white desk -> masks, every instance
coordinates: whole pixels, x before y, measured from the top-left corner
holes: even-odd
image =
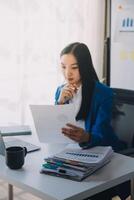
[[[77,182],[57,177],[41,174],[39,173],[44,156],[47,156],[51,152],[52,154],[55,150],[55,146],[47,146],[40,151],[36,152],[27,155],[25,160],[25,164],[23,168],[19,170],[10,170],[5,164],[5,158],[2,156],[0,156],[0,178],[6,181],[10,184],[14,185],[23,189],[43,199],[48,200],[77,200],[86,198],[121,183],[130,179],[134,178],[134,158],[132,158],[117,154],[114,155],[111,162],[86,179],[81,182]]]

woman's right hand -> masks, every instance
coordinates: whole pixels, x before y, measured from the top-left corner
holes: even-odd
[[[59,97],[58,102],[59,104],[63,104],[67,102],[68,100],[72,99],[74,95],[77,91],[77,89],[76,85],[67,84],[62,88],[61,93]]]

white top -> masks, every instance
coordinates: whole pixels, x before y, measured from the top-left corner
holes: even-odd
[[[74,105],[76,116],[78,113],[81,105],[82,97],[82,86],[80,86],[77,91],[75,95],[74,94],[73,98],[68,102],[71,103]],[[77,120],[77,125],[83,128],[85,127],[85,123],[84,120],[79,120],[78,122]]]
[[[82,99],[82,87],[80,86],[77,90],[76,94],[75,94],[71,100],[70,99],[69,103],[73,103],[74,105],[76,114],[77,114],[80,108],[81,103]]]

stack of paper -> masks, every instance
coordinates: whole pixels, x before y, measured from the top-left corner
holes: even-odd
[[[53,175],[80,181],[87,177],[87,176],[91,174],[95,171],[103,166],[110,161],[113,154],[113,152],[112,147],[108,146],[106,147],[101,146],[97,146],[86,150],[80,149],[68,148],[57,154],[56,154],[52,157],[50,157],[46,158],[44,163],[42,166],[41,173],[43,173]]]

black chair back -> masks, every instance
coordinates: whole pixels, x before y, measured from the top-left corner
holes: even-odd
[[[123,89],[117,88],[112,88],[114,92],[114,103],[113,110],[112,127],[113,127],[115,132],[119,138],[120,139],[126,142],[128,146],[128,148],[134,147],[134,91],[132,90]]]

